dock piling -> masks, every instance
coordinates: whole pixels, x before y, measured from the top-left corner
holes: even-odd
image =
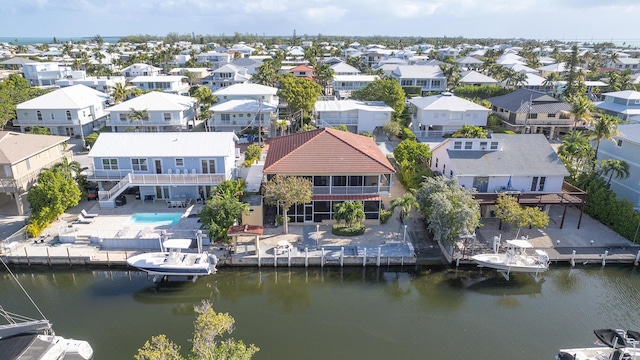
[[[608,254],[608,250],[605,250],[605,252],[603,256],[602,262],[602,266],[604,267],[606,263],[606,259]]]
[[[636,256],[634,264],[636,266],[638,266],[640,261],[640,250],[639,250]]]
[[[576,250],[574,250],[576,249],[572,250],[572,254],[570,262],[571,266],[571,267],[575,267],[575,260]]]

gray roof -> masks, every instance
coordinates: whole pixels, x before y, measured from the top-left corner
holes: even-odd
[[[495,176],[568,176],[568,172],[556,153],[543,134],[494,134],[492,138],[502,140],[502,151],[447,150],[452,165],[458,175]]]
[[[0,131],[0,164],[14,164],[59,144],[69,140],[69,137],[65,136],[28,134],[6,131]]]
[[[511,93],[504,95],[486,99],[493,105],[508,110],[514,113],[527,113],[527,112],[535,114],[542,113],[570,112],[572,107],[568,104],[552,97],[541,92],[525,89],[520,89]]]
[[[618,126],[619,133],[617,137],[622,138],[640,145],[640,124],[622,124]]]

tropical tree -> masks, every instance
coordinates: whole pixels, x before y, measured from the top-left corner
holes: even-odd
[[[543,80],[543,85],[547,90],[551,90],[553,95],[555,96],[556,94],[556,88],[555,83],[560,80],[560,79],[559,75],[555,72],[550,72],[545,78],[544,82]]]
[[[575,121],[574,130],[579,121],[583,121],[589,124],[593,121],[592,114],[595,108],[594,104],[588,99],[586,95],[582,94],[573,94],[568,97],[567,101],[571,106],[571,112],[575,117]]]
[[[388,135],[387,136],[390,141],[393,137],[395,137],[399,136],[402,131],[402,125],[400,124],[396,121],[393,120],[388,122],[383,125],[383,132]]]
[[[279,175],[275,175],[267,182],[264,188],[265,198],[265,202],[273,205],[282,206],[284,223],[283,230],[286,235],[288,232],[288,226],[287,211],[295,204],[303,204],[311,202],[312,196],[312,183],[310,179],[299,177]]]
[[[345,62],[349,65],[354,67],[362,72],[366,72],[367,66],[363,59],[360,57],[351,56],[347,56],[345,60]]]
[[[121,82],[117,82],[113,88],[113,95],[115,104],[117,104],[122,101],[124,101],[127,97],[129,92],[127,89],[126,83]]]
[[[564,164],[569,172],[572,178],[577,179],[579,175],[585,172],[590,168],[590,164],[593,158],[594,151],[589,142],[589,137],[583,132],[574,129],[570,131],[563,139],[561,144],[558,149],[558,156]]]
[[[214,190],[214,194],[219,196],[228,197],[234,197],[239,200],[241,200],[244,194],[246,183],[243,178],[239,178],[236,180],[224,180],[217,185]]]
[[[16,118],[16,105],[45,94],[51,90],[39,88],[32,88],[27,80],[18,74],[11,74],[0,82],[0,130],[10,121]]]
[[[395,78],[385,78],[383,79],[377,79],[360,90],[353,92],[351,97],[356,100],[375,101],[381,101],[383,102],[394,110],[394,117],[399,118],[405,109],[405,95],[404,91]]]
[[[410,163],[414,166],[422,165],[426,165],[431,156],[429,145],[422,143],[418,142],[413,139],[405,139],[398,144],[394,149],[393,152],[395,160],[400,163],[404,161],[408,161]]]
[[[215,312],[210,302],[203,300],[201,304],[193,308],[198,315],[194,323],[194,331],[192,337],[192,347],[188,357],[183,357],[180,353],[180,347],[171,341],[164,335],[153,336],[151,341],[147,341],[134,357],[137,360],[175,360],[196,359],[219,360],[248,360],[261,349],[252,344],[246,346],[242,340],[236,340],[228,336],[234,331],[235,319],[227,313],[219,313]]]
[[[487,138],[488,130],[484,129],[481,127],[470,125],[465,124],[457,130],[452,136],[454,138]]]
[[[243,167],[249,167],[259,161],[262,153],[262,147],[259,145],[255,144],[251,144],[250,146],[249,144],[245,153],[245,160],[243,164]]]
[[[31,188],[27,196],[31,209],[27,231],[31,237],[37,236],[52,222],[56,220],[70,207],[78,205],[81,197],[81,192],[78,186],[72,177],[61,171],[55,171],[48,169],[44,169],[39,175],[36,185]]]
[[[334,205],[334,219],[339,223],[343,220],[348,228],[359,228],[362,221],[365,217],[364,208],[362,202],[358,201],[345,201]]]
[[[280,120],[276,122],[276,127],[279,131],[280,129],[280,135],[283,136],[287,130],[288,128],[288,121],[286,120]]]
[[[329,85],[335,74],[335,72],[329,64],[323,63],[319,63],[314,66],[314,76],[317,82],[322,88],[324,93],[328,89]]]
[[[138,126],[137,124],[142,122],[145,121],[149,121],[150,119],[149,113],[146,109],[142,110],[137,110],[133,108],[130,108],[130,111],[128,115],[131,123],[135,123],[136,125],[135,124],[132,130],[137,131]]]
[[[455,179],[449,179],[443,176],[427,177],[415,194],[421,212],[427,220],[428,227],[434,235],[436,241],[450,244],[458,240],[459,236],[474,233],[476,228],[480,226],[480,208],[478,202],[472,197],[473,191],[462,188]]]
[[[313,81],[305,78],[300,78],[288,73],[287,75],[281,76],[279,80],[280,84],[280,89],[278,90],[278,94],[287,104],[290,113],[295,113],[302,110],[305,114],[310,114],[318,98],[322,94],[323,88]]]
[[[391,200],[390,205],[391,205],[390,210],[393,212],[396,208],[400,208],[400,219],[401,223],[404,223],[404,219],[409,217],[410,213],[413,208],[417,208],[419,205],[413,193],[411,192],[406,192],[402,197],[396,198]]]
[[[593,121],[592,127],[590,135],[591,139],[595,140],[596,145],[594,153],[594,167],[597,159],[598,152],[600,143],[602,139],[609,140],[613,140],[618,133],[618,127],[620,120],[616,117],[605,114],[602,114]]]
[[[605,176],[608,176],[607,185],[610,185],[612,178],[614,177],[617,179],[627,179],[630,175],[630,168],[628,163],[622,160],[614,159],[606,159],[601,162],[600,167],[600,173]]]
[[[51,131],[48,128],[39,126],[32,126],[28,132],[30,134],[49,135],[51,135]]]
[[[461,76],[460,72],[460,68],[456,65],[443,63],[439,65],[440,69],[447,80],[447,90],[451,90],[455,89],[459,81]]]
[[[515,237],[518,238],[521,227],[530,227],[545,228],[549,222],[549,216],[544,211],[537,207],[521,207],[516,197],[505,194],[498,194],[495,213],[502,223],[515,224],[518,229]]]
[[[200,220],[204,228],[208,230],[211,237],[217,240],[228,241],[227,232],[229,227],[240,221],[242,213],[249,210],[249,205],[241,201],[235,196],[226,194],[222,195],[216,194],[207,200],[200,213]]]

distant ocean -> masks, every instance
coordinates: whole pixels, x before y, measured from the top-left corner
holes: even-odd
[[[12,43],[16,45],[46,44],[49,44],[53,42],[53,37],[0,37],[0,43]],[[85,40],[89,40],[93,38],[93,36],[89,36],[85,37],[56,37],[57,42],[59,43],[71,41],[76,42]],[[120,40],[121,36],[103,36],[103,41],[111,43],[116,43]]]

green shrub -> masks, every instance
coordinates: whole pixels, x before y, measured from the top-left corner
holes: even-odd
[[[456,87],[455,91],[455,95],[461,97],[468,99],[485,99],[489,98],[504,95],[515,91],[510,89],[495,85],[491,86],[485,85],[480,86],[468,85]]]
[[[284,217],[281,215],[277,215],[276,217],[276,221],[279,226],[282,226],[284,223]],[[287,222],[290,223],[291,219],[290,217],[287,217]]]
[[[390,210],[382,209],[380,211],[380,223],[382,224],[386,224],[393,214]]]
[[[405,94],[405,97],[408,98],[421,96],[422,91],[422,87],[420,86],[403,86],[402,88]]]
[[[364,234],[366,228],[364,225],[360,225],[356,227],[349,227],[343,224],[334,224],[332,227],[332,234],[342,236],[355,236]]]
[[[402,129],[401,138],[404,140],[410,139],[411,140],[416,140],[416,136],[415,135],[408,127],[405,127]]]

